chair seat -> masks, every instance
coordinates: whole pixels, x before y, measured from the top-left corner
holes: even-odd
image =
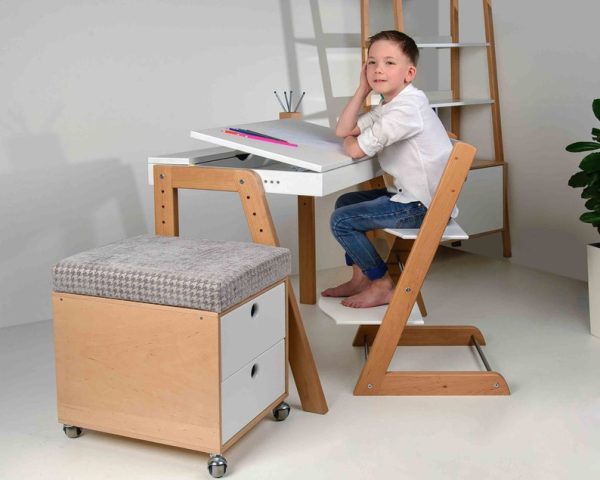
[[[441,241],[460,240],[465,240],[469,238],[468,234],[465,232],[455,220],[451,219],[446,228],[443,234]],[[393,229],[387,228],[383,231],[404,239],[416,239],[420,229]]]
[[[59,262],[53,269],[54,291],[133,301],[191,308],[219,313],[287,277],[291,270],[291,255],[288,249],[252,243],[183,239],[176,237],[142,235],[117,242],[69,257]]]

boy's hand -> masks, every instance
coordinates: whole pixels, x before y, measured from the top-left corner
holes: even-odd
[[[367,63],[365,63],[362,65],[359,84],[358,90],[365,96],[369,94],[372,89],[371,88],[368,82],[366,73]]]

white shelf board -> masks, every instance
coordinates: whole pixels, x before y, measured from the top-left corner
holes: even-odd
[[[482,99],[453,99],[440,99],[430,100],[430,106],[433,108],[451,107],[460,106],[481,105],[485,105],[494,103],[493,99],[486,98]]]
[[[482,47],[486,47],[490,44],[486,42],[453,42],[450,36],[445,37],[418,37],[414,38],[418,48],[459,48]]]
[[[490,44],[484,41],[474,42],[453,42],[451,36],[435,36],[431,37],[413,37],[416,43],[418,48],[458,48],[481,47],[486,47]],[[329,48],[345,48],[351,50],[360,49],[360,34],[337,33],[335,34],[321,34],[319,37],[319,43]],[[316,38],[303,37],[294,39],[296,43],[314,46],[318,43]]]

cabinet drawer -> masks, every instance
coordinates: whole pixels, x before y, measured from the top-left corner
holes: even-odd
[[[225,315],[220,319],[221,339],[221,381],[225,380],[240,368],[275,344],[285,337],[286,299],[284,282],[262,294]]]
[[[240,369],[221,384],[221,414],[222,428],[221,432],[222,444],[226,442],[280,396],[285,392],[285,339],[281,341]]]

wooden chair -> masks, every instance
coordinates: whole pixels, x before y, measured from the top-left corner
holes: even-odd
[[[364,347],[366,353],[371,348],[354,390],[354,395],[510,395],[509,387],[501,374],[492,371],[481,349],[485,342],[483,335],[475,326],[435,326],[407,325],[409,318],[415,319],[414,306],[439,244],[455,229],[459,235],[465,234],[460,228],[449,220],[474,158],[476,150],[472,145],[457,141],[454,146],[434,197],[419,231],[409,232],[391,229],[386,231],[395,235],[395,240],[390,249],[387,261],[392,269],[390,273],[398,279],[392,299],[386,310],[380,325],[360,325],[352,345]],[[417,346],[475,346],[482,359],[487,371],[387,371],[397,346]],[[398,266],[397,257],[405,258],[403,269]],[[413,240],[409,238],[411,233],[417,237]]]

